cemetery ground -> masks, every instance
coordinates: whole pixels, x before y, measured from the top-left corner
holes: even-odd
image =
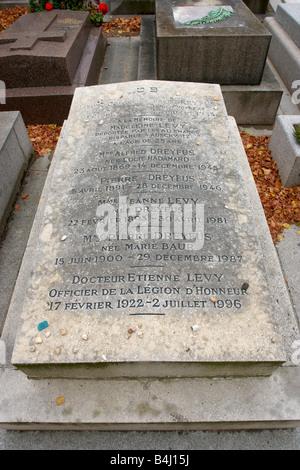
[[[282,186],[277,166],[268,148],[270,133],[263,134],[252,129],[246,129],[240,126],[240,134],[263,207],[273,241],[279,253],[282,251],[282,260],[289,276],[298,275],[294,269],[291,245],[300,244],[300,186],[289,188]],[[1,244],[3,260],[7,266],[11,261],[17,269],[18,260],[28,237],[35,212],[39,202],[39,197],[51,163],[51,158],[62,128],[54,123],[49,125],[41,125],[37,123],[26,127],[35,152],[32,163],[24,180],[21,191],[16,201]],[[299,437],[298,430],[294,431],[278,431],[278,441],[276,441],[276,431],[264,431],[253,433],[239,432],[239,443],[236,439],[237,433],[203,433],[202,440],[203,448],[261,448],[264,444],[258,440],[262,437],[269,441],[269,448],[297,448]],[[154,441],[152,448],[160,446],[159,439],[165,439],[172,448],[197,448],[197,432],[192,433],[185,432],[182,436],[183,440],[179,442],[178,436],[166,433],[149,434],[149,439]],[[127,37],[139,35],[139,21],[137,16],[133,19],[119,19],[113,24],[107,26],[105,34],[107,38]],[[109,442],[109,433],[103,433],[106,448],[114,449],[123,441],[124,449],[128,447],[130,436],[123,433],[116,433],[114,443],[114,438]],[[12,432],[12,444],[8,443],[5,435],[0,435],[0,449],[2,440],[6,449],[11,445],[21,448],[23,445]],[[93,433],[89,433],[82,437],[85,446],[96,448]],[[10,295],[9,285],[13,280],[8,275],[3,287],[7,291],[7,295],[2,297],[2,302],[8,302]],[[42,446],[43,438],[32,432],[29,438],[36,442],[36,447]],[[8,18],[12,18],[19,12],[12,8],[6,18],[2,18],[4,27],[8,27]],[[145,448],[139,433],[132,433],[140,449]],[[270,443],[272,432],[275,437],[274,444]],[[293,279],[289,278],[288,282],[293,283]],[[109,63],[104,65],[109,68]],[[288,265],[290,260],[291,270]]]

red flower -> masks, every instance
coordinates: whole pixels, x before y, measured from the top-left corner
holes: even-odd
[[[45,5],[45,8],[50,11],[53,7],[53,4],[49,2],[48,1]]]
[[[108,6],[106,4],[102,3],[100,3],[98,7],[98,10],[104,15],[106,15],[108,11]]]

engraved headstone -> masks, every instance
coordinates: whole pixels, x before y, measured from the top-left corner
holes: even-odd
[[[261,83],[271,37],[271,35],[256,17],[241,0],[224,0],[193,2],[186,1],[186,7],[181,0],[167,0],[163,2],[156,1],[157,72],[159,80],[172,80],[217,83],[223,85],[256,85]]]
[[[31,377],[134,377],[268,375],[286,359],[279,326],[281,315],[274,292],[269,288],[272,269],[268,262],[268,251],[274,249],[248,163],[234,119],[227,116],[219,85],[152,81],[138,81],[127,83],[78,88],[53,159],[54,171],[22,313],[20,326],[11,362]]]

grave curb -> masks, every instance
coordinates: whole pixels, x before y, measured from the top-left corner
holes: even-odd
[[[300,367],[282,367],[269,378],[210,379],[113,380],[50,379],[30,380],[21,372],[7,368],[0,373],[0,428],[11,430],[82,430],[123,431],[136,430],[140,431],[219,430],[284,429],[300,427],[300,401],[298,392],[300,376]],[[64,397],[64,403],[58,407],[55,399],[60,396]]]
[[[0,146],[0,154],[1,160],[0,164],[1,170],[1,187],[0,228],[0,234],[2,234],[7,222],[15,198],[20,188],[21,182],[34,151],[25,126],[21,113],[18,111],[8,111],[0,114],[4,114],[9,118],[10,117],[9,121],[2,131]],[[8,178],[9,172],[11,177]]]
[[[290,93],[293,94],[294,90],[292,86],[293,82],[300,76],[300,49],[295,43],[284,29],[275,18],[267,17],[264,21],[265,27],[269,30],[272,35],[272,38],[269,50],[268,57]]]

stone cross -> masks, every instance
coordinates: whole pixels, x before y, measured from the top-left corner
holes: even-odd
[[[48,41],[56,41],[63,42],[66,37],[66,31],[47,31],[47,30],[57,17],[57,15],[50,17],[40,17],[35,21],[34,26],[34,31],[30,32],[26,31],[16,32],[10,32],[8,31],[3,33],[0,38],[0,44],[8,43],[12,42],[13,44],[10,48],[10,50],[31,50],[34,46],[39,40]]]

